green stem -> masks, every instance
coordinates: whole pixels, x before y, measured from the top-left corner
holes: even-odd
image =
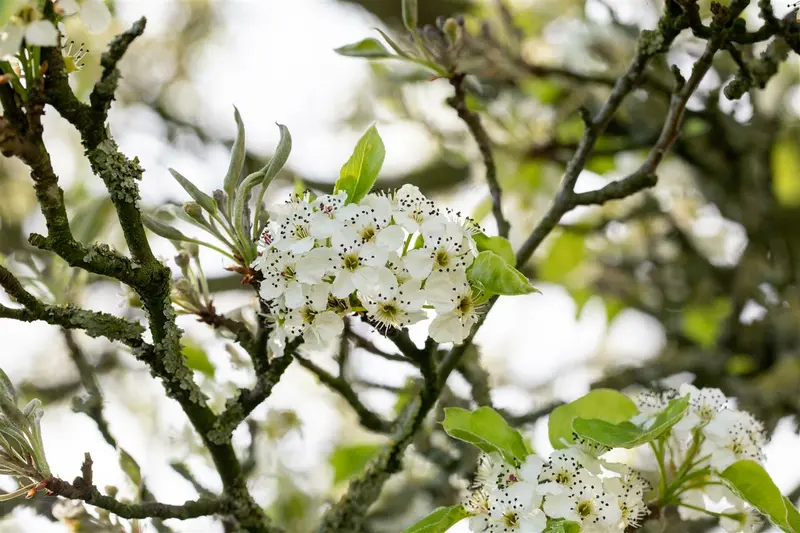
[[[707,514],[714,517],[723,518],[723,517],[738,520],[737,515],[733,514],[716,512],[692,505],[683,503],[678,503],[679,506],[683,507]]]
[[[658,465],[660,477],[659,484],[659,493],[660,497],[664,497],[667,490],[667,474],[664,459],[663,447],[651,441],[649,444],[655,455]]]
[[[414,234],[410,232],[406,239],[403,246],[401,256],[405,256],[406,254],[412,238]]]

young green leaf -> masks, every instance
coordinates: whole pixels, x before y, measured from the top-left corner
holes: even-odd
[[[385,146],[374,124],[365,133],[358,142],[350,158],[341,169],[339,178],[336,183],[334,192],[343,191],[347,193],[348,203],[357,203],[368,194],[375,182],[385,157]]]
[[[330,456],[329,461],[334,471],[334,485],[352,478],[362,472],[368,463],[378,452],[382,446],[375,444],[361,444],[357,445],[341,446],[334,449]]]
[[[581,527],[578,523],[561,519],[549,519],[546,528],[542,533],[580,533]]]
[[[386,33],[380,29],[376,28],[376,30],[384,39],[390,46],[394,50],[397,55],[403,58],[408,58],[407,52]],[[393,57],[392,55],[388,57]]]
[[[646,430],[628,421],[624,421],[616,425],[606,420],[597,419],[577,418],[573,421],[573,429],[575,433],[611,448],[622,448],[631,449],[655,440],[668,431],[683,418],[689,406],[689,397],[677,398],[670,401],[667,407],[658,414],[652,424]]]
[[[447,433],[452,437],[472,444],[487,453],[497,452],[503,455],[509,463],[522,463],[529,454],[527,447],[520,433],[509,425],[501,415],[489,407],[482,407],[472,412],[459,408],[445,408],[445,418],[441,423]]]
[[[635,403],[625,395],[612,389],[596,389],[570,403],[560,406],[553,410],[549,418],[548,429],[550,442],[555,449],[563,449],[574,442],[573,433],[573,422],[578,417],[599,419],[614,423],[625,422],[638,413]]]
[[[467,271],[467,276],[469,280],[475,283],[487,293],[501,295],[517,295],[538,292],[530,283],[526,277],[507,262],[503,257],[489,250],[485,250],[479,253]]]
[[[223,183],[223,189],[227,196],[227,203],[226,210],[228,214],[232,213],[233,207],[233,201],[236,189],[239,184],[246,156],[245,137],[245,129],[238,109],[234,105],[234,115],[237,126],[237,132],[232,149],[228,170]]]
[[[732,491],[748,502],[766,516],[777,526],[787,533],[796,533],[800,532],[797,528],[799,520],[796,508],[781,493],[779,489],[764,468],[756,462],[751,460],[742,460],[734,463],[722,472],[721,476]]]
[[[142,477],[139,465],[131,455],[123,449],[119,449],[119,461],[120,467],[136,487],[140,487],[142,482]]]
[[[505,262],[513,267],[515,263],[515,254],[511,244],[507,239],[499,236],[489,237],[483,233],[479,233],[474,236],[474,239],[479,252],[486,251],[491,251],[498,255],[505,260]]]
[[[405,28],[412,32],[417,31],[418,19],[418,0],[402,0],[402,17]]]
[[[333,50],[338,54],[349,57],[357,57],[373,59],[388,58],[394,57],[384,46],[381,42],[373,38],[367,38],[358,42],[340,47]]]
[[[470,516],[461,504],[449,507],[441,507],[435,510],[425,518],[403,531],[403,533],[445,533],[454,525],[466,517]]]
[[[187,179],[175,170],[171,168],[169,170],[172,175],[197,204],[198,204],[207,212],[214,216],[217,212],[217,203],[212,197],[204,193]]]
[[[198,371],[207,376],[213,378],[215,374],[215,368],[209,359],[207,354],[203,348],[194,342],[186,340],[183,340],[182,353],[185,358],[187,368]]]

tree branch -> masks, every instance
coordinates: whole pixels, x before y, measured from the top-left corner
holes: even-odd
[[[449,78],[455,92],[454,96],[448,99],[448,103],[456,112],[469,129],[479,148],[486,168],[486,178],[492,199],[492,210],[498,229],[498,234],[502,237],[507,238],[510,230],[510,224],[503,214],[502,205],[502,191],[498,182],[497,171],[491,147],[491,141],[481,122],[480,116],[469,109],[466,100],[466,91],[464,87],[465,74],[458,73]]]

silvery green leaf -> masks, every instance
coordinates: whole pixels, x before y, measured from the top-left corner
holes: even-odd
[[[402,0],[402,17],[405,28],[412,32],[416,31],[418,23],[418,0]]]
[[[38,408],[43,404],[38,398],[34,398],[24,407],[23,411],[23,415],[27,418]]]
[[[270,161],[261,169],[247,176],[236,190],[233,212],[233,224],[243,246],[250,245],[249,231],[245,231],[246,227],[244,220],[245,204],[252,189],[260,184],[262,189],[257,202],[263,201],[263,192],[281,169],[288,158],[292,143],[290,134],[287,127],[278,123],[280,134],[280,140]]]
[[[387,34],[383,31],[377,28],[376,30],[384,39],[395,52],[400,56],[407,59],[408,55],[407,52]]]
[[[256,222],[253,229],[253,240],[257,239],[259,234],[269,217],[267,213],[265,221],[264,219],[263,200],[266,191],[271,182],[284,166],[291,152],[292,144],[292,139],[288,129],[285,125],[278,124],[280,132],[280,140],[272,157],[266,167],[265,174],[261,182],[261,188],[256,203],[255,220]],[[264,220],[262,226],[261,221]]]
[[[4,494],[0,494],[0,502],[7,501],[26,495],[29,491],[35,487],[39,483],[34,483],[29,485],[8,493]]]
[[[178,230],[171,226],[153,217],[143,213],[143,224],[152,232],[164,238],[179,241],[191,241],[191,239]]]
[[[197,204],[199,204],[204,210],[213,215],[217,213],[217,202],[210,196],[204,193],[186,178],[175,170],[171,168],[169,170],[172,175]]]
[[[235,193],[240,181],[246,155],[245,140],[245,129],[238,109],[234,105],[234,115],[237,125],[237,132],[232,149],[228,170],[223,183],[223,187],[224,191],[227,195],[227,213],[229,217],[233,209],[233,201]]]
[[[5,394],[14,404],[17,400],[16,392],[12,382],[8,377],[6,373],[0,367],[0,393]]]

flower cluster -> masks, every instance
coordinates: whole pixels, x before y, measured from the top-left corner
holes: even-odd
[[[429,328],[429,335],[438,342],[463,342],[478,317],[479,296],[467,280],[466,271],[477,254],[473,234],[479,231],[474,222],[438,207],[414,186],[406,184],[393,195],[369,194],[357,203],[348,203],[345,192],[311,199],[305,195],[269,209],[270,220],[259,241],[259,255],[252,267],[261,273],[260,293],[276,322],[272,340],[277,349],[288,340],[301,336],[311,346],[326,346],[335,341],[343,330],[343,317],[356,313],[363,315],[374,325],[383,329],[406,327],[427,318],[426,308],[437,312]]]
[[[53,22],[45,18],[43,12],[44,2],[39,0],[18,1],[7,23],[0,28],[0,58],[12,58],[18,53],[23,40],[30,46],[54,46],[58,45],[59,30]],[[77,14],[89,30],[93,33],[101,32],[108,26],[111,20],[111,14],[104,0],[56,0],[54,4],[55,12],[59,17],[65,17]]]
[[[648,513],[643,496],[650,488],[649,483],[638,473],[624,465],[606,464],[612,468],[601,469],[594,461],[584,462],[587,454],[577,446],[555,451],[546,462],[536,455],[529,455],[519,468],[509,464],[496,454],[482,456],[474,487],[464,507],[473,515],[469,520],[470,531],[490,533],[502,532],[541,533],[548,525],[548,521],[565,520],[580,524],[581,531],[598,533],[622,531],[629,527],[637,527]]]
[[[645,426],[652,423],[656,414],[665,408],[670,399],[680,396],[689,396],[690,406],[685,416],[673,428],[671,438],[678,444],[677,449],[687,454],[691,449],[713,470],[720,472],[738,460],[748,459],[760,462],[764,460],[763,446],[766,442],[766,434],[763,425],[749,413],[735,409],[731,400],[725,396],[723,392],[715,388],[707,388],[699,389],[689,384],[683,384],[677,392],[673,389],[657,393],[652,391],[642,392],[634,399],[641,413],[632,422]]]
[[[726,531],[747,533],[759,530],[760,518],[744,501],[729,490],[718,475],[728,467],[741,459],[763,462],[766,434],[763,425],[749,413],[735,409],[732,400],[717,388],[697,388],[689,384],[684,384],[677,390],[671,389],[661,392],[645,391],[634,398],[641,413],[631,421],[645,427],[652,423],[657,413],[666,407],[669,400],[680,396],[689,397],[689,407],[685,415],[672,429],[668,437],[670,455],[665,458],[674,465],[688,465],[684,477],[692,481],[689,487],[680,492],[679,512],[684,521],[708,517],[707,507],[725,507],[720,513],[720,524]]]

